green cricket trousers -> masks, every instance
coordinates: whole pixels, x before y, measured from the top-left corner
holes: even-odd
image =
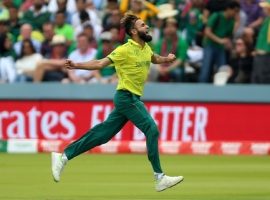
[[[80,138],[69,145],[64,151],[68,159],[69,160],[95,147],[105,143],[109,141],[112,137],[116,135],[127,122],[129,120],[145,134],[146,138],[146,142],[147,148],[148,158],[151,163],[154,172],[158,173],[162,173],[159,157],[158,146],[158,140],[159,132],[157,127],[153,119],[145,108],[144,103],[140,100],[140,96],[138,96],[126,90],[117,90],[114,99],[114,103],[115,107],[108,117],[104,122],[99,124],[95,126]]]

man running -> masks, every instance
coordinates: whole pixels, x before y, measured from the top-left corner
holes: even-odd
[[[147,79],[151,61],[153,64],[171,63],[177,58],[172,53],[165,57],[154,54],[147,43],[151,41],[152,37],[149,33],[149,26],[142,20],[136,16],[128,14],[123,17],[121,22],[124,27],[126,32],[131,38],[128,42],[118,47],[109,55],[105,58],[82,63],[75,63],[70,60],[66,60],[65,66],[69,69],[99,70],[113,63],[119,80],[116,93],[114,97],[114,109],[105,121],[95,126],[91,129],[79,139],[66,147],[63,153],[52,153],[52,172],[55,182],[60,181],[60,176],[63,169],[67,162],[77,156],[97,146],[107,142],[120,131],[123,126],[130,120],[135,125],[146,135],[146,141],[148,157],[153,169],[156,182],[155,189],[159,192],[171,187],[179,183],[184,179],[182,176],[172,177],[165,175],[162,170],[160,163],[158,148],[158,141],[159,131],[153,119],[145,108],[144,103],[139,99],[142,95],[145,83]]]

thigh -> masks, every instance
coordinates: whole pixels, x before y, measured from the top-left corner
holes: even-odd
[[[102,123],[109,127],[113,130],[117,129],[122,128],[122,126],[129,120],[126,117],[126,116],[119,112],[118,111],[117,109],[114,109],[109,115],[105,121]]]
[[[214,54],[213,56],[214,52],[213,47],[209,46],[205,46],[207,47],[204,47],[203,52],[203,67],[209,66],[210,67],[213,62]]]
[[[226,64],[226,54],[224,49],[216,48],[215,53],[215,57],[214,55],[216,67],[218,68]]]
[[[129,92],[121,91],[117,91],[116,95],[115,96],[114,101],[116,108],[116,110],[122,114],[144,133],[150,128],[154,128],[154,126],[156,126],[154,121],[151,116],[148,112],[143,102],[139,100],[139,98],[135,95]]]
[[[153,128],[157,129],[155,122],[147,110],[143,102],[142,102],[138,100],[129,105],[127,108],[128,109],[123,110],[122,112],[131,122],[145,134],[147,134],[148,130]]]

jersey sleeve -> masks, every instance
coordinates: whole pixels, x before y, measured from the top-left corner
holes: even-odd
[[[214,28],[215,24],[218,19],[218,17],[219,13],[217,12],[215,13],[214,13],[211,15],[210,16],[207,22],[207,27],[211,28],[212,30]]]
[[[118,47],[111,53],[106,57],[109,58],[114,65],[121,64],[125,59],[127,55],[126,56],[126,52],[125,47],[124,49],[121,45],[120,47]]]

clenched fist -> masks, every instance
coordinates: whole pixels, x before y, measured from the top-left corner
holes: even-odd
[[[171,54],[168,54],[167,58],[167,62],[172,62],[176,60],[176,56],[175,55],[170,53]]]
[[[76,67],[75,68],[75,63],[72,61],[67,59],[65,62],[65,67],[68,69],[75,69]]]

